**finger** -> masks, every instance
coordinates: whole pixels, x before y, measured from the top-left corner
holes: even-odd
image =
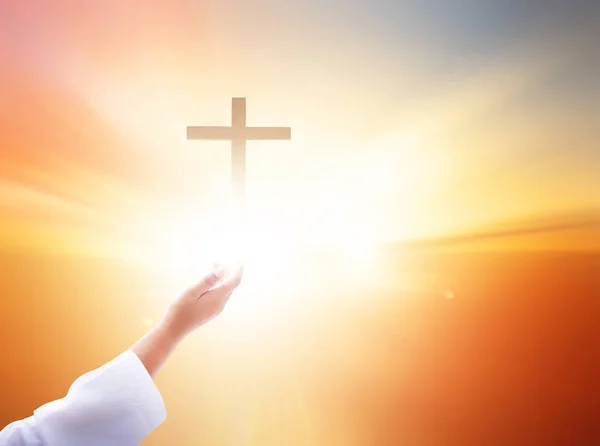
[[[242,280],[243,274],[244,269],[243,264],[240,263],[233,268],[231,273],[223,283],[223,285],[232,291],[240,285]]]
[[[243,273],[243,265],[238,265],[232,272],[224,281],[217,286],[213,288],[204,295],[207,297],[214,297],[218,299],[223,299],[227,300],[232,293],[240,284],[242,279]]]
[[[232,295],[233,293],[233,291],[228,293],[223,297],[222,301],[223,305],[226,304]]]
[[[199,297],[219,283],[227,274],[226,268],[222,267],[217,267],[207,274],[195,285],[189,290],[192,295],[196,297]]]

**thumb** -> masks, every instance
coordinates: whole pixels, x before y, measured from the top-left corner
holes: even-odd
[[[225,267],[219,266],[213,269],[212,271],[207,274],[196,284],[190,288],[189,292],[195,297],[199,298],[203,294],[208,291],[220,282],[227,274],[227,270]]]

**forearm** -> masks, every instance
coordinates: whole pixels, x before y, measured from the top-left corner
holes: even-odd
[[[129,349],[136,354],[150,375],[154,377],[158,372],[179,343],[184,337],[183,333],[178,332],[168,324],[163,321],[161,321]]]

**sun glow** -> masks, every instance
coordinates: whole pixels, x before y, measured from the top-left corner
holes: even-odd
[[[375,242],[367,231],[342,231],[326,245],[310,227],[291,227],[281,223],[275,210],[270,213],[263,209],[260,215],[253,214],[242,220],[232,212],[222,209],[209,218],[191,213],[174,218],[154,219],[139,230],[146,241],[142,260],[163,279],[169,292],[165,294],[165,299],[170,299],[196,281],[216,263],[231,266],[241,261],[245,265],[242,285],[228,304],[224,315],[213,322],[211,332],[223,341],[246,344],[254,339],[289,334],[294,321],[302,311],[310,311],[325,298],[331,304],[340,295],[339,291],[374,280],[378,268]],[[325,293],[325,287],[336,289],[338,293]]]

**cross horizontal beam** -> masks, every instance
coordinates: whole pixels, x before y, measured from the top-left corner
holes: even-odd
[[[243,127],[239,128],[227,126],[189,126],[187,129],[187,140],[222,140],[233,141],[256,140],[291,140],[291,128],[285,127]]]
[[[232,98],[232,115],[231,126],[187,126],[187,140],[212,140],[231,141],[231,174],[236,196],[240,209],[245,210],[246,194],[246,141],[251,140],[291,140],[291,129],[287,127],[246,127],[246,98]]]

